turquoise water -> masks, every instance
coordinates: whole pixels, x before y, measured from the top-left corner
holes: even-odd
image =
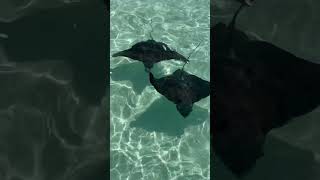
[[[142,63],[122,57],[111,58],[110,67],[111,76],[110,83],[110,88],[111,145],[111,180],[207,180],[210,176],[210,127],[209,112],[210,114],[210,97],[206,98],[196,103],[191,114],[185,120],[177,111],[175,105],[159,94],[150,84]],[[132,0],[111,0],[111,35],[111,54],[121,50],[127,49],[137,42],[149,39],[149,34],[153,28],[152,36],[155,40],[166,43],[169,47],[186,56],[201,42],[199,46],[190,58],[190,64],[186,65],[185,70],[206,80],[210,80],[209,52],[209,25],[210,21],[209,0],[183,0],[179,1],[163,0],[146,0],[142,1]],[[167,61],[156,64],[152,71],[157,77],[167,75],[182,67],[181,63],[177,61]]]

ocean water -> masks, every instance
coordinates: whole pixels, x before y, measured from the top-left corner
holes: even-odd
[[[209,0],[184,0],[178,1],[164,0],[160,1],[154,0],[111,0],[110,16],[110,42],[111,46],[110,63],[110,128],[111,154],[110,159],[111,167],[111,180],[118,180],[207,180],[210,176],[210,121],[209,117],[210,111],[210,96],[194,104],[193,111],[187,118],[183,118],[176,109],[175,105],[159,94],[150,84],[142,63],[122,57],[112,58],[111,54],[129,48],[135,43],[149,39],[151,33],[154,40],[164,42],[171,48],[187,57],[200,43],[199,47],[191,54],[190,63],[186,65],[185,70],[190,73],[209,81],[210,77],[210,55],[209,44],[210,4]],[[159,77],[167,75],[182,67],[182,63],[172,60],[156,64],[152,70],[155,76]]]

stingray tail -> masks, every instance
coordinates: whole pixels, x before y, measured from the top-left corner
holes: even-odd
[[[229,25],[229,35],[230,33],[229,39],[230,47],[229,45],[230,50],[232,47],[232,43],[235,30],[235,28],[236,20],[240,12],[243,8],[244,7],[246,6],[246,3],[242,3],[237,10],[234,15]]]
[[[190,53],[186,59],[185,57],[181,55],[181,59],[184,63],[181,70],[184,71],[185,65],[189,63],[191,61],[189,60],[191,56],[196,50],[200,45],[201,43],[200,41],[199,43]]]
[[[237,10],[234,15],[229,25],[231,30],[233,31],[235,26],[236,20],[239,14],[243,8],[244,7],[247,5],[244,3],[242,3]]]
[[[151,29],[150,33],[149,31],[149,36],[151,40],[155,40],[154,39],[152,35],[152,33],[154,30],[152,25],[153,21],[152,23],[152,19],[151,17],[149,24],[149,25]],[[143,20],[145,20],[145,18],[138,16],[136,16]]]
[[[184,63],[184,64],[181,70],[184,71],[185,65],[188,63]]]
[[[153,40],[152,32],[154,31],[152,24],[152,19],[151,19],[149,24],[151,28],[151,31],[149,33],[151,40]]]
[[[189,62],[189,59],[191,56],[201,44],[201,40],[198,45],[191,51],[187,58],[186,64],[187,63]]]

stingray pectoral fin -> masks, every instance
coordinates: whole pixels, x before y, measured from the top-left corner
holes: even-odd
[[[117,57],[121,56],[128,57],[130,56],[130,51],[128,50],[123,50],[125,51],[121,51],[113,54],[112,57]]]
[[[202,79],[196,76],[192,75],[188,75],[188,79],[191,83],[190,88],[192,89],[193,95],[193,102],[196,102],[204,98],[205,98],[210,95],[210,82]]]

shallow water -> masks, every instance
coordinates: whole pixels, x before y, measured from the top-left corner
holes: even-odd
[[[128,179],[133,180],[149,179],[166,180],[179,180],[183,179],[205,180],[210,178],[210,128],[209,111],[210,101],[209,97],[200,101],[194,105],[192,113],[185,119],[177,112],[175,105],[160,95],[150,84],[142,63],[121,57],[111,58],[110,67],[111,75],[110,83],[111,148],[111,179],[116,180]],[[209,24],[210,20],[209,1],[197,0],[188,0],[176,1],[164,0],[160,1],[154,0],[141,1],[133,0],[111,0],[111,30],[110,34],[111,54],[131,47],[134,43],[144,40],[150,39],[150,31],[154,40],[166,43],[169,47],[186,56],[201,42],[199,46],[190,58],[190,64],[186,65],[185,70],[206,80],[210,80],[209,52]],[[155,65],[152,71],[157,77],[169,74],[183,66],[179,61],[166,61]]]

